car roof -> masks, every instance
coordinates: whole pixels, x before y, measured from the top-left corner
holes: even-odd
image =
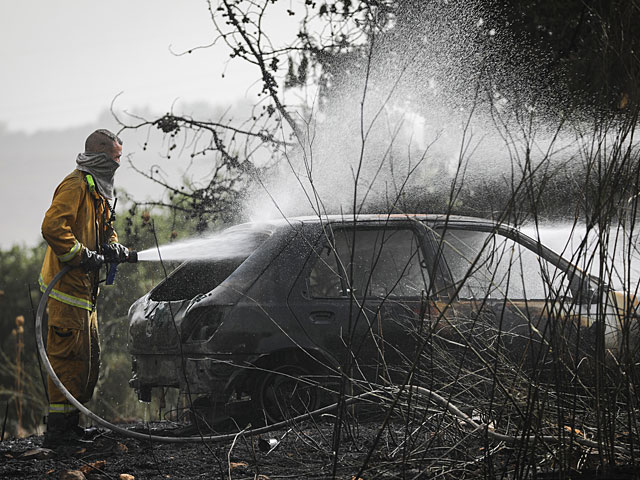
[[[333,214],[332,215],[283,217],[284,218],[252,222],[237,225],[230,228],[262,230],[271,234],[276,230],[286,230],[287,227],[310,225],[342,224],[347,226],[353,222],[366,224],[378,222],[387,224],[390,222],[412,220],[426,223],[433,227],[451,227],[465,229],[477,229],[487,232],[499,232],[515,239],[540,255],[565,269],[570,267],[582,271],[558,254],[541,243],[539,239],[533,238],[523,233],[516,227],[508,223],[496,221],[475,217],[455,215],[436,214]]]
[[[288,217],[248,223],[241,225],[270,225],[277,227],[294,224],[315,224],[338,223],[345,223],[384,222],[413,220],[435,224],[443,224],[463,226],[475,226],[494,227],[499,224],[494,221],[475,217],[439,214],[333,214],[329,215],[304,216]],[[508,228],[509,224],[500,224]]]

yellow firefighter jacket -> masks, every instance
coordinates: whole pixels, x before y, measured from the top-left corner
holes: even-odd
[[[79,266],[84,254],[84,249],[100,251],[103,244],[117,242],[117,236],[111,225],[112,216],[108,202],[97,192],[92,178],[87,179],[87,173],[75,170],[60,183],[55,192],[51,205],[45,215],[42,225],[42,234],[49,246],[46,253],[39,279],[40,288],[43,292],[55,275],[66,265]],[[95,310],[95,302],[98,290],[99,272],[86,272],[81,268],[74,268],[64,275],[50,294],[50,297],[68,305],[91,311]]]

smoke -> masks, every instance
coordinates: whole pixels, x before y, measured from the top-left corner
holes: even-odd
[[[499,12],[489,12],[472,2],[431,2],[403,2],[393,19],[369,42],[322,65],[325,83],[311,95],[302,88],[286,91],[290,106],[292,98],[311,99],[289,109],[303,133],[295,146],[282,147],[279,164],[269,176],[261,176],[243,204],[246,219],[258,221],[292,216],[360,212],[446,212],[505,219],[521,225],[535,216],[540,222],[573,220],[583,214],[586,208],[584,175],[585,167],[608,134],[595,131],[579,112],[574,112],[544,65],[550,60],[539,53],[528,55],[528,46],[503,27]],[[569,227],[554,225],[543,227],[557,243],[571,238]],[[284,130],[282,139],[290,143],[296,139]],[[551,246],[562,253],[565,245]],[[564,252],[571,258],[572,248]],[[606,157],[604,149],[597,154]]]

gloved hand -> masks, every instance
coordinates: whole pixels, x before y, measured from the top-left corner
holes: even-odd
[[[103,250],[104,259],[106,263],[123,263],[127,261],[129,257],[130,253],[128,248],[118,243],[112,243],[107,245],[104,245]]]
[[[91,250],[85,249],[83,254],[83,258],[80,264],[81,267],[87,272],[95,270],[99,270],[105,262],[104,256],[96,252]]]

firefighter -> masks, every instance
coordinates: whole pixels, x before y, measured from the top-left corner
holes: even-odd
[[[115,172],[120,165],[122,142],[116,135],[106,129],[99,129],[90,134],[86,140],[84,153],[80,153],[76,160],[76,169],[63,180],[55,191],[51,205],[45,215],[42,225],[42,234],[48,245],[39,280],[40,287],[43,292],[55,275],[66,265],[76,267],[67,272],[51,292],[48,303],[48,327],[47,350],[49,360],[58,377],[73,396],[81,403],[90,401],[98,378],[100,355],[96,307],[100,269],[105,262],[124,260],[129,253],[127,248],[117,243],[118,238],[113,226],[113,182]],[[76,445],[86,440],[86,432],[79,425],[79,413],[49,378],[49,408],[44,446],[50,448],[67,445]]]

